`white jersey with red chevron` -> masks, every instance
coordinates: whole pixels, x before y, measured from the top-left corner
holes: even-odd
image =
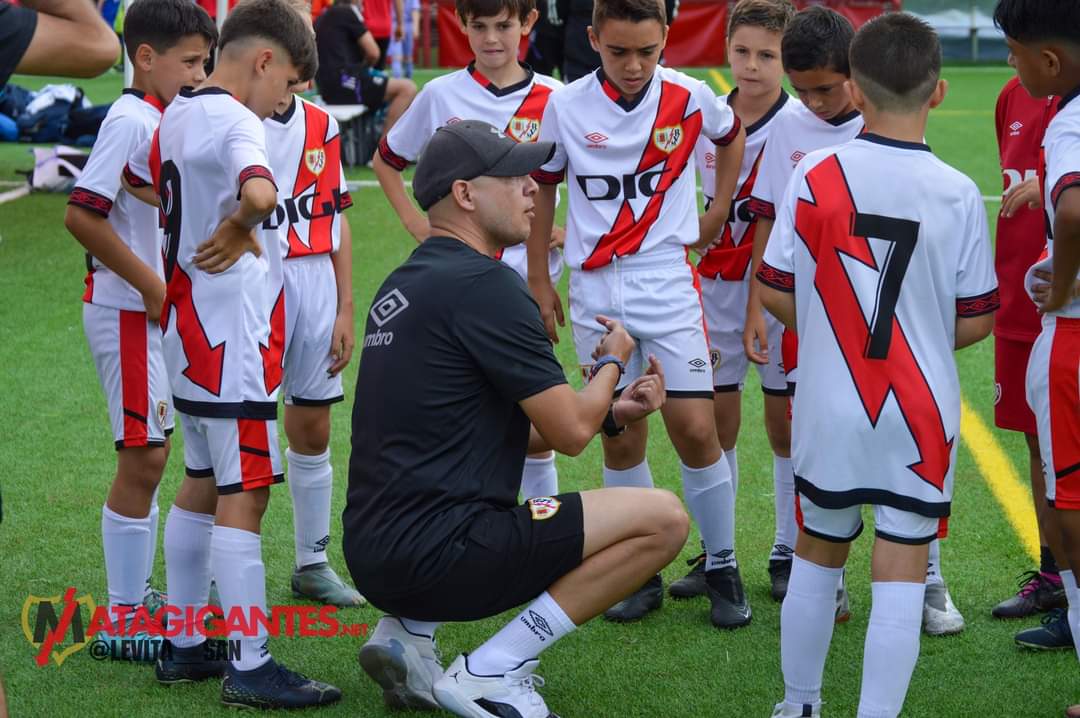
[[[799,164],[780,205],[758,278],[777,289],[796,293],[800,380],[793,404],[793,459],[798,491],[820,507],[837,508],[865,503],[887,505],[935,518],[949,515],[960,415],[960,386],[954,356],[956,319],[996,311],[998,295],[985,209],[975,182],[937,159],[927,146],[865,134],[843,145],[811,153]]]
[[[163,271],[160,249],[160,234],[157,211],[122,190],[121,174],[127,160],[141,143],[150,139],[160,120],[164,105],[155,97],[129,87],[111,106],[102,124],[92,152],[69,198],[69,203],[107,218],[110,225],[122,242],[142,261],[161,275]],[[82,299],[86,302],[105,307],[140,312],[145,310],[142,296],[135,288],[87,253],[86,289]]]
[[[246,253],[224,273],[208,274],[194,265],[195,249],[213,235],[220,223],[238,209],[241,187],[256,176],[274,181],[266,151],[264,124],[246,107],[221,88],[209,87],[194,91],[185,88],[168,107],[151,142],[142,145],[124,170],[130,182],[152,181],[160,199],[164,233],[164,263],[167,292],[162,318],[163,344],[176,410],[196,416],[276,419],[276,398],[282,375],[281,358],[283,335],[271,336],[271,316],[283,327],[282,244],[260,235],[261,257]]]
[[[719,145],[729,144],[738,133],[739,121],[723,99],[718,98],[705,83],[668,68],[657,66],[653,77],[633,101],[629,101],[604,77],[602,68],[551,94],[540,130],[540,140],[556,142],[555,156],[533,175],[540,181],[554,185],[567,176],[569,201],[565,253],[567,262],[575,269],[595,269],[609,264],[613,258],[636,254],[673,254],[686,252],[684,247],[699,241],[695,175],[690,165],[697,140],[702,136]]]
[[[341,161],[341,140],[337,121],[322,108],[297,96],[289,109],[282,115],[275,115],[264,121],[267,149],[273,174],[279,188],[279,202],[275,213],[264,222],[262,227],[268,238],[276,232],[282,240],[285,259],[336,252],[340,243],[341,222],[340,214],[352,204]]]
[[[750,211],[749,202],[759,173],[760,165],[771,129],[787,115],[797,111],[799,103],[782,90],[776,103],[757,121],[746,127],[746,143],[742,163],[728,220],[723,229],[720,241],[698,264],[698,271],[704,277],[729,281],[738,281],[747,279],[751,261],[753,231],[757,220]],[[707,205],[714,200],[716,175],[715,148],[706,138],[700,138],[695,149],[695,160]],[[739,90],[735,89],[724,99],[729,103]]]

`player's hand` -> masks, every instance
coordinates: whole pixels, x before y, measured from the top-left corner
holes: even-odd
[[[1051,272],[1043,270],[1034,270],[1033,276],[1045,282],[1032,284],[1032,292],[1034,300],[1040,313],[1049,313],[1062,308],[1072,300],[1080,297],[1080,279],[1076,280],[1068,292],[1061,292],[1062,296],[1055,298],[1051,294],[1053,276]]]
[[[345,309],[338,312],[333,328],[330,352],[333,362],[328,370],[328,375],[332,377],[340,373],[348,364],[351,359],[355,344],[355,332],[352,309]]]
[[[403,19],[397,23],[395,28],[394,35],[394,40],[400,41],[404,39],[405,33],[404,24]]]
[[[621,322],[600,315],[596,317],[596,321],[607,330],[594,350],[592,355],[594,360],[606,355],[614,355],[624,362],[628,361],[637,344],[627,331]]]
[[[566,231],[565,228],[553,225],[552,229],[551,238],[549,244],[549,251],[563,248],[565,244]]]
[[[419,244],[431,236],[431,230],[429,221],[424,216],[420,215],[415,219],[406,221],[406,228],[416,241]]]
[[[550,340],[555,344],[559,342],[556,326],[565,326],[565,320],[560,297],[548,277],[535,282],[529,281],[530,290],[539,307],[541,317]]]
[[[749,360],[757,364],[764,365],[768,363],[768,348],[767,327],[763,310],[758,302],[748,301],[746,322],[743,333],[743,341],[744,351]]]
[[[194,262],[198,268],[212,274],[224,272],[235,264],[245,252],[250,252],[257,257],[261,256],[262,250],[254,234],[254,229],[238,223],[227,217],[217,228],[211,238],[197,247]]]
[[[612,407],[616,424],[622,427],[641,419],[661,408],[666,399],[666,386],[662,367],[659,361],[654,355],[649,355],[649,368],[646,374],[634,380],[622,393]]]
[[[142,296],[148,322],[159,323],[165,299],[166,285],[164,281],[156,277],[154,282],[142,292]]]
[[[1025,206],[1032,210],[1040,209],[1042,205],[1042,200],[1038,178],[1031,178],[1011,187],[1009,191],[1004,195],[1002,204],[1001,215],[1007,218],[1013,217],[1015,213]]]
[[[699,217],[699,241],[690,247],[702,257],[720,241],[723,229],[728,217],[728,211],[719,207],[719,203],[714,203],[710,210]]]

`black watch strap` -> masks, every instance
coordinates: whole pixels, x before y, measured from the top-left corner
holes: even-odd
[[[625,432],[626,426],[617,426],[613,410],[615,404],[612,404],[602,424],[601,430],[606,437],[613,438],[619,436]]]

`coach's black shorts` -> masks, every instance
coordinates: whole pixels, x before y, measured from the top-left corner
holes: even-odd
[[[423,621],[471,621],[493,616],[533,600],[560,578],[581,564],[584,538],[582,502],[579,493],[569,493],[550,498],[535,499],[511,509],[486,511],[477,515],[465,532],[465,551],[453,564],[443,579],[418,591],[394,587],[393,596],[380,596],[380,588],[366,583],[360,588],[371,604],[390,614]]]
[[[340,76],[340,83],[329,83],[319,86],[320,95],[327,104],[336,105],[362,104],[373,110],[380,108],[384,103],[387,90],[388,78],[385,74],[379,73],[372,74],[367,68],[361,68],[354,71],[341,71]]]

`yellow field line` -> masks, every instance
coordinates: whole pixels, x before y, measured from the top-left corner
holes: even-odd
[[[1039,543],[1037,525],[1029,487],[1021,481],[1013,465],[988,427],[966,401],[961,399],[961,435],[986,482],[1000,505],[1014,531],[1033,560],[1039,561]]]
[[[730,93],[733,88],[719,71],[715,69],[709,69],[709,75],[715,84],[724,95]]]

